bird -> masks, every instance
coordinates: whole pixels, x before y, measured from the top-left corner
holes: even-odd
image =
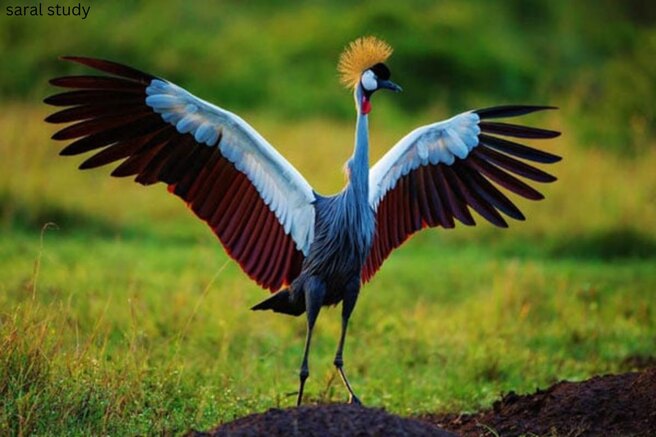
[[[51,79],[49,84],[66,89],[43,100],[58,109],[45,119],[48,123],[68,124],[52,135],[53,140],[70,141],[59,153],[63,156],[94,153],[80,164],[79,169],[89,169],[119,162],[110,175],[118,177],[134,176],[136,182],[145,185],[166,183],[169,192],[182,199],[198,218],[207,223],[228,254],[252,280],[273,294],[251,308],[295,316],[306,315],[307,328],[300,369],[296,405],[301,405],[309,371],[308,360],[313,330],[322,307],[341,304],[341,331],[333,363],[347,391],[349,403],[360,403],[345,373],[343,354],[348,324],[363,285],[373,277],[388,256],[408,238],[424,228],[454,228],[457,223],[476,225],[472,210],[496,227],[508,227],[505,216],[522,221],[526,217],[502,189],[533,201],[544,196],[525,180],[547,184],[557,179],[534,165],[559,162],[561,156],[516,142],[525,139],[550,139],[561,135],[556,131],[496,121],[557,107],[550,106],[504,105],[463,112],[449,119],[415,128],[393,146],[370,168],[368,119],[372,110],[372,96],[379,91],[402,92],[401,86],[392,81],[388,61],[394,49],[377,36],[362,36],[347,44],[339,58],[338,70],[342,84],[353,93],[356,114],[353,152],[346,164],[347,183],[336,195],[322,195],[260,134],[240,116],[203,100],[168,80],[116,62],[88,57],[64,56],[60,59],[81,64],[103,74],[70,75]]]

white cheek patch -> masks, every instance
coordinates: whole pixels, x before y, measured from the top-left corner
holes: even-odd
[[[377,89],[377,82],[376,77],[373,71],[369,70],[366,70],[362,75],[361,82],[364,89],[368,91],[373,91]]]

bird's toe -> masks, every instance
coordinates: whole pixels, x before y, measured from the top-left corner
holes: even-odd
[[[349,404],[362,405],[362,403],[358,397],[354,395],[351,395],[349,398]]]

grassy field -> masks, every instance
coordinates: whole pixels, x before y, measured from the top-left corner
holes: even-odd
[[[14,104],[0,112],[0,321],[0,434],[102,434],[131,435],[203,429],[244,414],[293,405],[305,326],[304,319],[248,311],[250,306],[266,296],[227,257],[210,231],[160,186],[145,188],[129,181],[109,178],[106,169],[83,173],[74,170],[81,159],[57,157],[58,147],[47,139],[53,130],[40,121],[46,115],[45,108]],[[366,404],[405,414],[435,411],[468,411],[490,404],[502,391],[528,392],[563,378],[582,379],[601,372],[626,370],[630,357],[650,355],[656,347],[656,150],[651,146],[639,159],[628,160],[593,146],[575,148],[567,134],[547,147],[566,158],[551,169],[561,180],[543,189],[548,199],[537,203],[518,201],[529,219],[501,231],[489,225],[423,232],[391,257],[373,281],[363,289],[352,323],[344,359],[357,393]],[[340,169],[352,146],[352,125],[309,119],[287,130],[264,115],[246,117],[289,158],[321,193],[336,192],[344,181]],[[313,343],[307,392],[310,401],[342,401],[347,399],[331,364],[339,332],[339,310],[326,308],[321,314]],[[374,159],[410,128],[431,118],[398,125],[377,123],[375,112],[372,121]],[[550,113],[527,120],[567,131],[564,114]],[[432,120],[450,115],[430,113]]]

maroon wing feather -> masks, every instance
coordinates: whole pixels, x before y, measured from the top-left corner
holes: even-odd
[[[221,155],[218,145],[210,147],[197,143],[192,134],[181,134],[145,103],[146,89],[156,77],[114,62],[80,57],[64,57],[64,59],[80,63],[113,76],[70,76],[51,79],[50,84],[71,90],[45,98],[45,103],[64,108],[48,116],[45,121],[52,123],[74,123],[54,133],[53,140],[75,140],[61,151],[61,155],[75,155],[91,151],[95,153],[80,165],[81,169],[94,168],[115,162],[121,162],[113,171],[112,176],[135,176],[136,181],[145,185],[162,182],[168,185],[168,190],[181,198],[197,216],[206,222],[221,241],[229,255],[237,261],[248,275],[264,288],[275,291],[294,280],[299,274],[304,257],[247,177]]]
[[[556,181],[555,177],[519,159],[540,163],[553,163],[561,160],[559,156],[492,135],[521,138],[546,139],[557,137],[559,132],[498,122],[480,121],[479,143],[465,159],[456,159],[452,166],[443,163],[418,167],[399,179],[394,188],[385,194],[377,208],[377,226],[372,248],[363,268],[362,282],[370,280],[391,252],[414,233],[425,227],[454,227],[456,219],[466,225],[476,225],[468,208],[471,208],[488,221],[499,227],[508,227],[502,213],[517,220],[524,220],[524,216],[514,203],[495,186],[490,181],[527,199],[538,200],[543,198],[542,194],[514,175],[542,183]],[[501,106],[475,111],[482,120],[518,116],[541,110],[556,108],[543,106]]]

